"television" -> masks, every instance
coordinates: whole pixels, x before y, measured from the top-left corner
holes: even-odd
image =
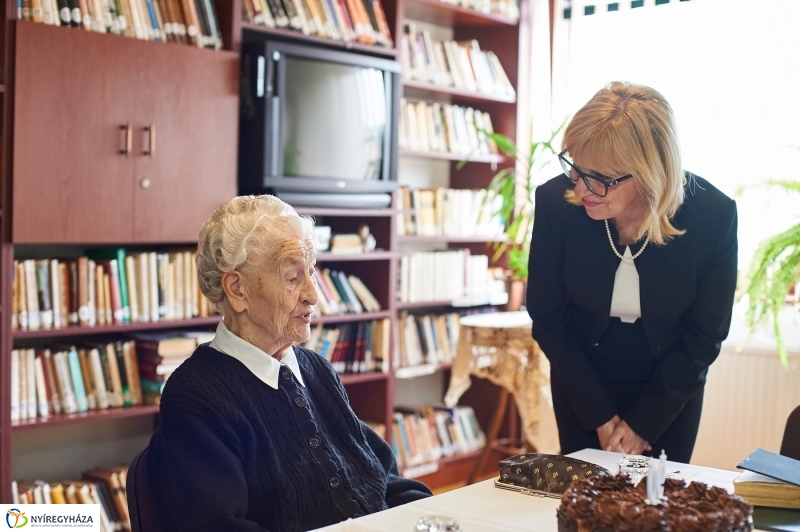
[[[397,132],[401,66],[396,61],[346,51],[268,40],[244,43],[242,54],[242,82],[239,154],[239,179],[241,193],[272,192],[293,204],[329,206],[371,207],[388,206],[396,186],[397,160]]]

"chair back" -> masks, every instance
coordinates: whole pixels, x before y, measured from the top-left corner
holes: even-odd
[[[800,405],[792,411],[787,420],[780,451],[780,454],[800,461]]]
[[[154,507],[148,481],[148,465],[147,461],[148,449],[147,447],[134,458],[129,467],[126,483],[127,502],[131,524],[131,532],[164,532],[157,509]]]

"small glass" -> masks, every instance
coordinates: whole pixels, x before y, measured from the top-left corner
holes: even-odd
[[[459,523],[453,518],[445,516],[427,516],[420,518],[414,530],[421,532],[462,532]]]
[[[651,458],[639,455],[631,455],[627,456],[620,458],[618,465],[619,467],[619,473],[627,475],[635,486],[638,482],[649,474],[650,468],[650,459]]]

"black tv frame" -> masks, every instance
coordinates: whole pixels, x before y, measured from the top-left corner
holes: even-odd
[[[328,49],[316,46],[271,40],[242,43],[242,65],[239,150],[239,193],[287,192],[342,193],[382,193],[395,191],[397,186],[398,134],[400,82],[401,65],[396,61],[355,52]],[[383,71],[389,112],[384,139],[381,179],[366,181],[313,177],[283,176],[283,155],[280,142],[284,112],[281,97],[285,90],[284,84],[286,63],[284,59],[286,55],[297,57],[377,69]]]

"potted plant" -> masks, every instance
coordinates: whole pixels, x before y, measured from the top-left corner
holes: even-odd
[[[539,172],[547,166],[559,152],[552,144],[565,125],[566,121],[554,131],[546,141],[533,141],[526,149],[521,150],[514,141],[505,135],[478,129],[480,133],[487,136],[502,153],[512,158],[516,162],[513,167],[501,169],[492,179],[486,190],[493,194],[487,194],[486,201],[497,202],[493,214],[501,219],[505,227],[506,241],[492,243],[494,250],[492,262],[497,260],[506,252],[510,283],[509,292],[509,308],[516,310],[521,305],[524,292],[524,284],[527,280],[530,242],[534,211],[534,193],[538,183]],[[460,161],[459,168],[464,165],[466,161]]]
[[[788,229],[761,242],[754,255],[737,300],[747,297],[747,306],[745,321],[751,336],[760,325],[771,323],[779,356],[784,367],[788,368],[788,356],[779,321],[779,314],[786,304],[787,297],[793,289],[797,301],[797,284],[800,279],[800,222]],[[800,192],[800,181],[770,180],[765,185],[780,187],[790,192]]]

